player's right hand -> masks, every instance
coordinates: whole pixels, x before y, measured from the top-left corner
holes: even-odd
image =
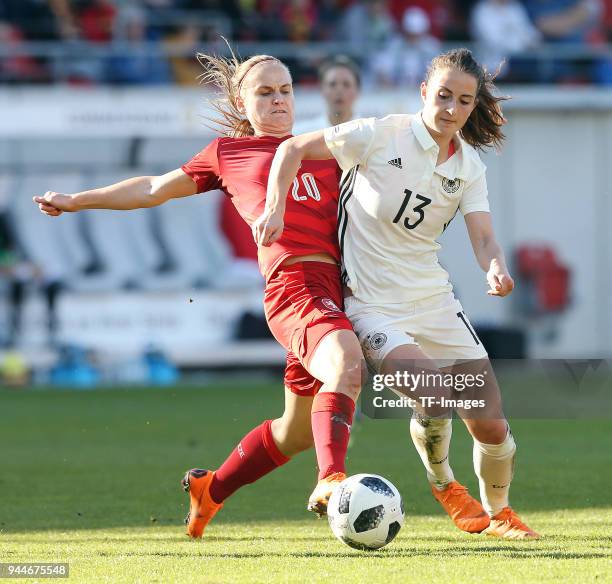
[[[258,246],[269,246],[281,237],[284,227],[283,217],[266,209],[252,225],[252,233],[255,241]]]
[[[37,204],[41,212],[49,216],[60,216],[64,211],[71,212],[78,210],[75,207],[74,202],[71,196],[50,191],[48,191],[42,196],[34,196],[33,201]]]

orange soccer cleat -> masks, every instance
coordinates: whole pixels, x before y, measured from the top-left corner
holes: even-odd
[[[185,520],[187,527],[187,534],[192,538],[201,538],[205,528],[217,512],[223,507],[223,503],[218,503],[214,502],[210,495],[209,491],[210,485],[214,476],[214,471],[205,470],[196,468],[187,471],[181,483],[185,491],[189,493],[190,499],[190,510]]]
[[[509,539],[539,539],[539,534],[532,530],[521,521],[518,516],[511,507],[505,507],[497,514],[492,517],[488,528],[483,531],[484,534],[491,536]]]
[[[458,528],[469,533],[480,533],[490,525],[490,518],[480,503],[470,495],[467,488],[456,481],[452,481],[442,490],[438,490],[432,484],[432,492],[434,496],[439,502]]]
[[[346,478],[346,474],[341,472],[336,472],[320,480],[319,481],[309,498],[307,506],[307,510],[316,513],[319,517],[326,516],[329,499],[334,489]]]

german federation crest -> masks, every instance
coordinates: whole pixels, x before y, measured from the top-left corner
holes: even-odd
[[[442,186],[444,191],[448,194],[452,194],[456,193],[459,189],[461,184],[461,179],[457,178],[453,179],[448,179],[444,177],[442,179]]]
[[[386,334],[382,333],[377,333],[369,338],[369,343],[370,347],[374,350],[378,350],[382,348],[385,344],[387,342],[387,338]]]

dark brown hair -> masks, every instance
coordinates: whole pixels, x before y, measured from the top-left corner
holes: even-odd
[[[343,67],[351,72],[355,80],[357,87],[361,88],[361,75],[359,67],[355,61],[349,57],[344,55],[338,55],[325,61],[319,66],[318,73],[319,81],[322,82],[326,73],[332,69],[339,67]]]
[[[254,130],[249,120],[239,110],[235,99],[240,95],[244,79],[254,66],[264,62],[274,62],[286,67],[279,59],[268,55],[256,55],[244,61],[240,61],[230,48],[231,57],[227,58],[199,53],[196,57],[205,70],[200,79],[201,84],[210,84],[218,88],[218,94],[216,98],[210,100],[210,104],[220,117],[210,120],[219,132],[227,136],[235,137],[250,136],[254,135]]]
[[[492,74],[476,61],[471,51],[464,48],[450,50],[436,57],[430,62],[425,79],[426,84],[437,70],[444,69],[455,69],[473,76],[477,80],[476,105],[460,133],[463,139],[472,146],[478,149],[483,150],[489,147],[500,149],[505,138],[502,128],[505,122],[500,103],[511,98],[497,95],[494,81],[500,69]]]

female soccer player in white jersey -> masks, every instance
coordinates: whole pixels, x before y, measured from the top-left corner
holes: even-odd
[[[485,168],[475,149],[502,145],[504,120],[491,76],[474,59],[470,51],[459,48],[434,58],[421,88],[423,110],[415,115],[394,115],[381,119],[361,119],[290,139],[279,147],[270,172],[266,212],[254,225],[255,236],[263,246],[276,241],[283,229],[285,194],[303,159],[336,159],[343,170],[339,216],[339,236],[343,259],[346,311],[361,342],[368,365],[377,373],[394,373],[416,368],[417,363],[429,371],[439,367],[444,372],[482,374],[486,384],[480,390],[487,403],[484,415],[456,408],[474,439],[474,467],[479,480],[482,505],[455,480],[448,461],[452,417],[440,414],[441,409],[425,408],[411,419],[411,434],[424,465],[435,496],[460,529],[513,539],[538,538],[508,505],[508,494],[516,446],[502,410],[499,392],[486,352],[453,293],[449,278],[438,262],[436,240],[459,210],[463,214],[477,261],[486,273],[490,295],[504,297],[512,291],[514,285],[492,227],[487,196]]]

